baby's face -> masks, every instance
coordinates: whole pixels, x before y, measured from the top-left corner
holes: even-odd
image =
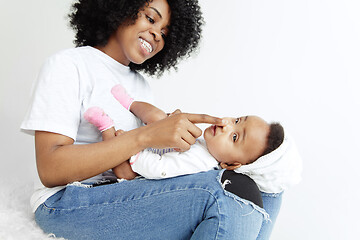
[[[204,137],[209,151],[220,163],[225,163],[228,165],[235,165],[239,164],[242,165],[250,163],[257,159],[262,154],[266,147],[267,136],[268,136],[270,129],[269,124],[259,117],[255,116],[244,116],[246,117],[234,118],[225,118],[229,123],[224,127],[213,125],[207,128],[204,133]]]

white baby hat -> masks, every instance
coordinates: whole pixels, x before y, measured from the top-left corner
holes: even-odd
[[[284,140],[282,144],[275,150],[259,158],[251,164],[243,165],[235,170],[235,172],[247,175],[253,179],[257,184],[260,190],[261,191],[269,193],[279,193],[300,182],[301,181],[302,165],[302,161],[294,141],[289,135],[285,133]]]

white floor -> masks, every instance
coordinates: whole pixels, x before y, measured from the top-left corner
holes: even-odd
[[[1,179],[0,194],[0,240],[41,240],[56,239],[46,235],[36,224],[30,209],[29,204],[29,199],[32,193],[33,185],[28,183],[20,182],[18,179],[17,183],[10,179],[5,180]]]

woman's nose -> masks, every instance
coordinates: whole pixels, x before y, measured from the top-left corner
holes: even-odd
[[[155,29],[151,29],[150,32],[151,35],[153,36],[154,40],[158,42],[159,41],[160,41],[161,34]]]

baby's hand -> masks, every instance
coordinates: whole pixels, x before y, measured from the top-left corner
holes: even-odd
[[[181,113],[182,113],[180,109],[176,109],[174,112],[166,114],[169,116],[175,115]]]
[[[125,179],[130,180],[135,178],[138,174],[134,172],[133,172],[128,160],[126,161],[112,169],[117,178],[121,179]],[[115,136],[118,136],[125,133],[125,131],[120,129],[115,132]]]
[[[126,161],[112,169],[114,173],[118,179],[123,179],[130,180],[135,178],[138,174],[133,171],[128,160]]]

